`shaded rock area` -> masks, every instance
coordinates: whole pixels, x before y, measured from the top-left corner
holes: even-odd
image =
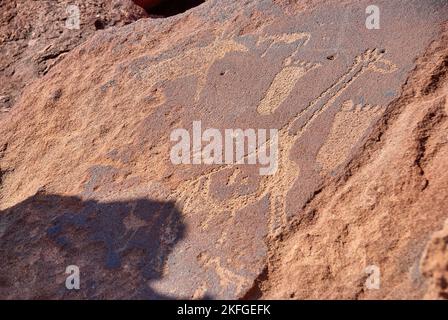
[[[150,282],[163,277],[167,258],[175,244],[182,239],[185,227],[182,221],[182,216],[173,203],[149,201],[145,199],[100,203],[93,200],[83,201],[76,197],[66,197],[40,193],[2,212],[0,251],[2,258],[0,265],[2,272],[0,280],[0,294],[2,298],[31,297],[38,299],[66,298],[71,299],[102,299],[106,298],[121,299],[125,298],[140,299],[170,299],[151,290]],[[76,265],[80,268],[83,278],[83,290],[66,290],[65,285],[66,275],[58,270],[61,265]],[[32,280],[54,278],[52,282]],[[25,270],[24,274],[17,274],[17,268]]]
[[[95,31],[104,29],[114,26],[121,26],[147,16],[144,10],[136,5],[130,0],[50,0],[31,1],[27,0],[5,0],[0,2],[0,117],[11,109],[18,100],[26,86],[45,74],[71,50],[93,35]],[[67,20],[77,15],[70,6],[78,5],[80,25],[78,29],[66,26]]]
[[[231,299],[274,298],[291,299],[446,298],[446,242],[441,230],[448,216],[447,137],[447,26],[448,7],[445,1],[376,1],[381,10],[381,29],[369,30],[365,25],[367,1],[209,0],[199,6],[165,19],[142,19],[127,25],[92,33],[93,37],[69,52],[28,87],[15,107],[0,118],[0,241],[1,262],[0,298],[173,299]],[[274,175],[259,175],[260,165],[172,164],[170,132],[181,127],[191,132],[193,121],[201,120],[202,128],[278,129],[278,168]],[[66,266],[79,265],[82,274],[80,291],[68,291],[64,286]],[[374,290],[366,286],[371,265],[378,269],[382,285]]]

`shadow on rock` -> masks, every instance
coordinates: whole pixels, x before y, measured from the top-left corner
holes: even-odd
[[[152,287],[155,281],[162,279],[167,267],[167,259],[176,243],[183,238],[185,229],[181,214],[173,202],[160,202],[143,199],[120,202],[98,202],[93,200],[83,201],[80,198],[38,194],[0,213],[0,298],[5,299],[17,298],[22,299],[169,299],[177,297],[159,294]],[[80,290],[68,290],[65,286],[66,276],[65,271],[68,265],[77,265],[80,271]]]

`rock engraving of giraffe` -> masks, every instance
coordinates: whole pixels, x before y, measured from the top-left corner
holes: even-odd
[[[222,234],[217,244],[223,244],[228,238],[228,234],[238,211],[256,203],[267,196],[269,200],[268,236],[275,236],[287,224],[286,205],[286,198],[289,191],[299,177],[300,169],[294,161],[290,159],[290,153],[293,147],[303,134],[322,113],[333,105],[336,99],[349,88],[354,81],[367,72],[390,73],[396,71],[396,66],[384,58],[382,53],[375,49],[370,49],[355,57],[352,66],[332,85],[324,91],[305,108],[294,115],[279,129],[279,167],[277,173],[271,176],[262,176],[255,192],[244,195],[234,195],[224,201],[214,199],[210,192],[210,186],[214,175],[224,170],[233,170],[234,175],[238,175],[239,168],[226,165],[221,165],[195,178],[182,182],[171,195],[173,200],[177,201],[186,215],[194,215],[195,210],[200,208],[209,212],[207,219],[202,223],[201,228],[206,229],[211,221],[218,215],[230,212],[227,223],[223,224]],[[265,96],[257,110],[261,115],[267,115],[275,113],[280,105],[289,95],[298,78],[321,65],[294,61],[297,51],[284,60],[282,69],[274,78]],[[292,79],[286,88],[280,89],[284,83]],[[297,123],[301,123],[298,130],[293,130]],[[296,39],[304,39],[303,33]],[[270,144],[269,139],[265,144]],[[304,43],[308,43],[309,37]],[[283,37],[280,41],[285,41]]]

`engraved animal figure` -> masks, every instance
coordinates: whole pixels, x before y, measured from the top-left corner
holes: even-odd
[[[159,62],[151,63],[150,68],[144,69],[146,70],[138,75],[145,82],[147,87],[152,87],[162,81],[169,79],[174,79],[193,75],[198,77],[197,87],[195,97],[195,103],[199,100],[200,95],[205,85],[208,72],[211,66],[218,60],[222,59],[227,53],[234,52],[248,52],[248,48],[244,45],[239,43],[232,39],[224,39],[218,38],[207,46],[196,48],[191,48],[180,54]],[[141,57],[134,62],[137,66],[140,61],[147,57]]]
[[[227,212],[231,212],[227,222],[223,227],[223,231],[218,245],[224,243],[234,220],[237,211],[254,204],[267,196],[270,203],[269,222],[269,235],[274,237],[287,222],[286,207],[286,197],[290,189],[299,177],[300,170],[295,162],[290,159],[290,151],[302,135],[321,114],[332,105],[339,96],[358,78],[367,71],[386,73],[395,72],[396,66],[383,58],[383,54],[375,50],[368,50],[355,58],[352,66],[331,86],[305,108],[293,115],[279,131],[279,168],[275,175],[262,177],[258,189],[251,194],[243,195],[236,195],[224,201],[218,201],[209,193],[213,175],[221,171],[230,169],[224,165],[213,169],[209,172],[180,184],[171,196],[183,207],[183,211],[187,214],[192,214],[199,208],[210,212],[207,220],[202,225],[203,229],[207,228],[209,222],[218,215]],[[300,122],[299,130],[292,130]],[[274,112],[276,108],[270,108],[268,112]],[[261,110],[268,110],[264,106]]]

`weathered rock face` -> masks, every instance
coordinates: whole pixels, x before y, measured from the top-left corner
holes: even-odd
[[[141,20],[123,27],[101,31],[83,45],[71,51],[40,80],[27,89],[19,105],[0,120],[0,239],[1,261],[0,296],[7,298],[244,298],[266,297],[285,298],[355,298],[424,297],[427,282],[418,268],[422,251],[433,232],[439,229],[448,214],[441,209],[447,205],[446,164],[446,42],[440,41],[441,24],[447,15],[448,6],[438,1],[381,1],[381,30],[368,30],[365,25],[367,1],[310,2],[309,6],[290,4],[286,1],[262,1],[212,0],[184,14],[167,19]],[[278,129],[278,168],[274,175],[259,175],[260,165],[174,165],[170,159],[170,135],[176,127],[191,131],[193,122],[200,120],[203,129]],[[64,270],[69,265],[79,265],[83,278],[80,291],[66,291]],[[376,264],[382,273],[380,290],[365,290],[365,267]]]
[[[429,284],[429,288],[425,296],[428,299],[448,299],[448,225],[448,220],[445,224],[444,229],[439,232],[435,233],[428,245],[422,259],[421,268],[424,275],[430,279]]]
[[[133,4],[131,0],[80,0],[76,1],[62,0],[40,1],[18,0],[5,0],[0,3],[1,18],[0,23],[0,118],[4,112],[8,112],[19,99],[24,88],[35,80],[45,74],[67,53],[90,37],[99,29],[128,24],[147,15],[144,10]],[[74,24],[70,25],[70,17],[75,18],[78,13],[80,24],[78,30]],[[74,11],[72,5],[78,5],[79,12]]]
[[[160,4],[161,2],[161,0],[133,0],[133,2],[143,8],[148,9],[149,9]]]

